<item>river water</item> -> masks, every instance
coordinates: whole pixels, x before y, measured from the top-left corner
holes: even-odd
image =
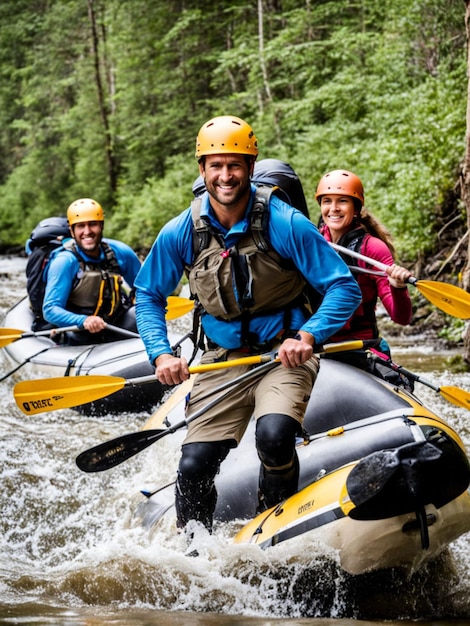
[[[218,527],[212,537],[202,538],[199,558],[185,556],[185,540],[167,520],[150,532],[144,530],[133,515],[142,498],[140,489],[153,489],[173,480],[179,454],[179,442],[170,436],[114,469],[94,475],[80,472],[73,461],[79,452],[98,443],[141,428],[149,414],[90,417],[66,410],[26,417],[17,409],[12,392],[14,383],[21,379],[21,371],[2,382],[0,417],[1,526],[0,547],[0,624],[96,625],[101,624],[178,626],[182,625],[261,626],[313,624],[347,626],[359,620],[364,624],[393,623],[413,621],[470,624],[470,533],[462,537],[435,562],[409,577],[399,572],[378,573],[355,577],[347,576],[338,568],[336,558],[308,536],[293,544],[287,542],[265,552],[254,546],[232,545],[233,527]],[[452,376],[443,369],[443,356],[418,344],[411,349],[394,349],[395,360],[436,384],[456,385],[470,390],[470,374]],[[0,314],[24,294],[24,259],[2,257],[0,273]],[[466,443],[470,445],[470,413],[448,403],[431,389],[419,384],[418,396],[457,429]],[[9,371],[9,364],[0,358],[0,377]]]

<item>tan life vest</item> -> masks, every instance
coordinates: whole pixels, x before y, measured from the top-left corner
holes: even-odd
[[[101,242],[105,255],[105,259],[97,262],[84,261],[77,251],[76,244],[72,239],[64,243],[64,248],[73,252],[80,264],[80,269],[66,305],[71,311],[88,315],[97,315],[108,321],[114,317],[121,308],[124,296],[122,292],[122,278],[119,265],[112,249],[106,242]]]
[[[196,297],[206,312],[219,319],[230,320],[246,316],[276,312],[296,303],[305,289],[306,281],[290,260],[283,259],[260,234],[261,227],[257,222],[257,199],[253,208],[250,227],[247,233],[243,234],[236,245],[229,249],[225,249],[222,235],[214,231],[200,214],[201,198],[195,198],[191,207],[195,237],[204,242],[197,252],[192,264],[185,269],[192,295]],[[263,201],[266,207],[266,197]]]

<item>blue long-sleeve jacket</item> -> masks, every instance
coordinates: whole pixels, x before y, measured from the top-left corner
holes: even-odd
[[[343,326],[361,302],[360,290],[348,267],[318,232],[317,227],[299,212],[272,195],[270,206],[268,238],[274,249],[284,258],[291,259],[305,278],[323,297],[320,307],[309,319],[300,307],[292,312],[291,327],[313,334],[317,344],[321,344]],[[137,324],[151,362],[163,353],[172,353],[168,339],[165,318],[166,299],[176,289],[183,274],[185,265],[190,265],[193,259],[193,227],[190,207],[162,228],[135,281]],[[202,323],[207,336],[218,345],[230,349],[241,347],[241,323],[237,319],[227,322],[219,320],[206,313],[202,318]],[[210,206],[209,197],[206,192],[202,198],[201,215],[207,215],[214,226],[223,233],[227,248],[233,246],[241,234],[250,228],[249,216],[256,188],[252,184],[252,196],[244,218],[228,231],[219,224]],[[254,316],[250,322],[250,330],[256,333],[260,342],[268,341],[273,338],[283,329],[284,315],[282,311],[268,315]]]
[[[87,315],[71,312],[66,307],[75,279],[80,269],[79,261],[72,252],[61,248],[54,253],[46,267],[45,272],[46,287],[43,305],[43,313],[44,319],[58,327],[75,326],[82,328]],[[121,269],[121,274],[124,280],[130,288],[134,288],[134,283],[141,266],[141,262],[133,250],[126,244],[117,240],[104,238],[103,240],[110,245],[114,252],[117,261]],[[96,262],[96,258],[88,257],[77,245],[77,251],[84,261]],[[105,251],[101,250],[100,261],[105,259]]]

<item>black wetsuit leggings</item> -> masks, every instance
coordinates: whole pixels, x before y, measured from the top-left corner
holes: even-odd
[[[176,494],[177,526],[184,527],[191,518],[201,522],[209,529],[212,527],[212,519],[217,497],[214,482],[215,477],[219,470],[221,462],[227,457],[230,449],[236,444],[232,440],[217,442],[200,442],[183,445],[178,471]],[[279,499],[285,496],[285,479],[282,485],[284,475],[289,474],[288,491],[295,492],[298,475],[295,450],[295,438],[300,428],[298,423],[289,416],[281,414],[269,414],[258,419],[256,426],[256,445],[262,465],[262,474],[266,488],[269,493],[268,501],[277,500],[277,492],[281,493]],[[277,472],[275,468],[288,466],[283,470]],[[263,481],[260,477],[260,487],[263,488]],[[294,477],[292,470],[295,465]],[[265,466],[270,469],[264,471]]]

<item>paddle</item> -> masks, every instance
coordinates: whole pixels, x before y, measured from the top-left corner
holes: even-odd
[[[14,396],[18,406],[25,414],[29,415],[82,405],[110,395],[128,386],[134,386],[157,382],[154,374],[127,380],[123,378],[114,376],[85,376],[61,377],[18,382],[14,388]],[[273,353],[268,353],[233,360],[199,365],[188,368],[191,374],[234,367],[241,365],[252,365],[275,360],[277,356]]]
[[[20,339],[27,338],[44,336],[49,337],[55,334],[59,334],[67,332],[78,332],[80,329],[76,326],[68,326],[70,327],[65,327],[46,330],[33,332],[34,331],[27,331],[5,328],[0,328],[0,349],[11,343]]]
[[[194,300],[192,300],[178,296],[169,296],[167,299],[167,311],[165,316],[166,320],[172,320],[180,317],[192,311],[194,307]]]
[[[184,420],[165,429],[147,430],[128,434],[98,445],[80,454],[76,461],[79,468],[86,472],[98,472],[116,466],[139,452],[161,438],[185,426],[191,421],[201,415],[231,393],[231,388],[247,379],[257,377],[267,369],[277,365],[279,361],[274,358],[230,381],[225,382],[214,389],[208,394],[198,400],[202,400],[223,390],[227,391],[213,400],[191,416],[190,420]],[[335,352],[360,349],[377,343],[376,339],[367,341],[357,340],[323,346],[323,352]],[[169,410],[173,409],[172,405]]]
[[[112,376],[80,376],[39,379],[17,383],[14,388],[14,396],[18,406],[25,414],[30,415],[78,406],[92,402],[112,394],[128,386],[136,386],[149,383],[155,383],[156,379],[153,375],[130,379]],[[276,353],[267,353],[226,361],[194,366],[189,368],[190,374],[234,367],[241,365],[254,365],[275,360]],[[377,344],[377,340],[357,341],[334,343],[316,349],[329,353],[351,350],[363,349]]]
[[[388,360],[381,357],[374,353],[370,353],[370,357],[374,360],[397,372],[401,373],[406,376],[411,380],[418,382],[430,388],[440,394],[447,401],[457,406],[470,410],[470,393],[456,386],[437,386],[406,369]]]
[[[76,326],[65,327],[39,331],[27,331],[5,328],[0,328],[0,349],[11,343],[20,339],[43,336],[48,337],[67,332],[80,332],[82,329]],[[166,320],[172,320],[178,318],[194,309],[194,301],[189,299],[176,296],[170,296],[167,300],[167,307]],[[106,328],[121,335],[135,338],[139,337],[139,334],[113,325],[107,324]]]
[[[410,277],[407,282],[417,288],[419,292],[433,304],[449,315],[462,319],[470,319],[470,293],[454,285],[442,282],[416,279],[415,277]],[[330,242],[330,245],[336,250],[350,256],[364,261],[376,267],[381,270],[386,270],[389,266],[376,260],[334,243]]]
[[[41,354],[42,354],[55,347],[55,345],[52,346],[48,345],[37,352],[29,356],[15,367],[0,378],[0,382],[2,382],[32,360]],[[107,328],[115,332],[131,337],[139,338],[139,334],[115,326],[107,325]],[[64,332],[67,330],[72,330],[76,332],[80,330],[78,327],[68,327],[54,330]],[[1,345],[2,342],[1,331],[6,330],[10,332],[9,329],[0,329],[0,348],[4,346]],[[52,332],[50,331],[40,331],[49,334]],[[15,332],[24,334],[23,331],[15,331]]]

